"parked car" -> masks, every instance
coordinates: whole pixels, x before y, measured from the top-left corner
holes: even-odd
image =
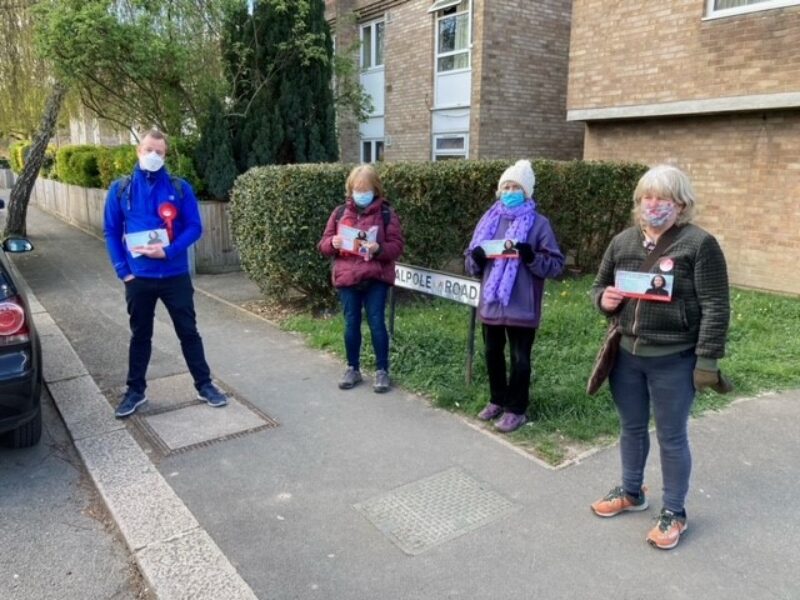
[[[28,300],[20,283],[20,275],[5,253],[30,251],[34,248],[26,238],[8,238],[2,244],[3,250],[0,254],[0,441],[3,445],[20,448],[36,445],[40,440],[42,429],[42,419],[40,398],[42,386],[41,350],[39,338],[34,325]],[[0,199],[0,210],[6,204]]]

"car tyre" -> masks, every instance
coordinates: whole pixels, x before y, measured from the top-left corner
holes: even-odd
[[[15,449],[28,448],[36,445],[40,440],[42,432],[42,413],[40,408],[37,412],[34,418],[24,424],[20,427],[7,433],[4,440],[5,445]]]

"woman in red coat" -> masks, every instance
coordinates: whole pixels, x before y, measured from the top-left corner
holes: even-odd
[[[362,165],[353,169],[346,180],[346,198],[344,209],[337,207],[330,216],[318,247],[322,254],[333,258],[333,282],[342,303],[345,323],[344,339],[348,366],[339,384],[340,389],[350,389],[362,381],[360,370],[361,329],[362,307],[366,313],[376,360],[374,391],[380,394],[390,389],[389,366],[389,341],[385,321],[385,309],[387,294],[395,279],[395,262],[404,250],[404,238],[398,217],[385,200],[381,181],[372,165]],[[359,232],[366,233],[368,240],[360,240]]]

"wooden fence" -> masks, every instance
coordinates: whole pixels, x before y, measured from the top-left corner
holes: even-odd
[[[30,203],[55,216],[79,228],[99,237],[103,237],[103,218],[106,190],[69,185],[39,177],[36,182],[31,196]],[[240,270],[239,256],[234,246],[229,223],[229,206],[223,202],[201,201],[199,207],[204,229],[203,237],[193,246],[195,271],[199,273],[220,273]]]

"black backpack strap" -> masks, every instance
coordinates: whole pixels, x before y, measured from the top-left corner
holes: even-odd
[[[131,176],[128,175],[123,177],[118,180],[119,184],[117,190],[117,200],[121,202],[122,200],[126,200],[128,211],[131,207],[130,202],[130,194]]]
[[[176,193],[176,198],[179,202],[183,200],[183,180],[179,177],[170,174],[170,179],[172,186]]]
[[[336,210],[336,213],[335,222],[337,226],[343,215],[346,209],[346,204],[341,204],[343,205],[338,206]]]

